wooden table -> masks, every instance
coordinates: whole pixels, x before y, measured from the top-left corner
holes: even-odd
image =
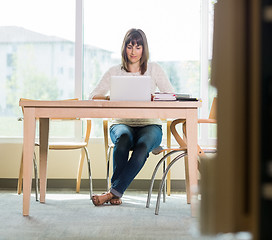
[[[72,118],[76,117],[83,118],[159,118],[186,119],[187,125],[187,141],[189,166],[190,192],[191,199],[196,193],[197,182],[198,178],[197,165],[197,129],[198,109],[201,105],[201,102],[194,101],[182,102],[119,102],[98,100],[94,101],[29,101],[21,100],[19,105],[24,107],[24,120],[23,165],[23,215],[28,216],[29,214],[32,177],[34,147],[35,143],[35,137],[36,119],[39,119],[40,125],[40,203],[45,203],[46,188],[48,143],[49,133],[49,118]],[[191,209],[192,215],[195,215],[196,206],[191,201]]]

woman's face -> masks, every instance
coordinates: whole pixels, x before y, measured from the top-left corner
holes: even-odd
[[[126,52],[128,59],[130,63],[135,63],[139,62],[142,56],[143,48],[143,46],[141,45],[136,45],[138,44],[132,45],[131,41],[127,46],[126,48]]]

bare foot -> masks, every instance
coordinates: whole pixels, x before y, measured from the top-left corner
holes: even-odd
[[[99,206],[102,205],[107,202],[111,200],[114,196],[111,192],[107,192],[109,193],[104,193],[100,195],[93,195],[92,197],[92,201],[95,206]]]

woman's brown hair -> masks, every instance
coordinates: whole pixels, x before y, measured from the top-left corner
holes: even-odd
[[[135,45],[142,46],[143,50],[141,59],[140,60],[140,68],[142,76],[146,71],[147,69],[147,64],[149,57],[149,52],[148,45],[145,33],[140,29],[136,29],[132,28],[126,34],[124,38],[121,51],[122,57],[122,67],[125,71],[129,72],[128,67],[128,58],[126,52],[127,45],[130,43],[134,46]]]

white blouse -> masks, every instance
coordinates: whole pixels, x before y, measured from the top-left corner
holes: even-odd
[[[143,76],[151,76],[151,92],[154,93],[158,90],[161,92],[174,93],[174,89],[169,80],[167,76],[159,64],[152,62],[153,63],[148,63],[147,67],[147,71],[145,72]],[[127,72],[121,68],[121,64],[110,68],[104,75],[93,91],[89,94],[89,99],[92,99],[96,95],[105,95],[109,94],[110,88],[110,82],[111,76],[136,76],[141,75],[140,72],[135,73]],[[153,124],[161,124],[161,121],[158,119],[114,119],[113,124],[125,124],[131,126],[141,126]]]

